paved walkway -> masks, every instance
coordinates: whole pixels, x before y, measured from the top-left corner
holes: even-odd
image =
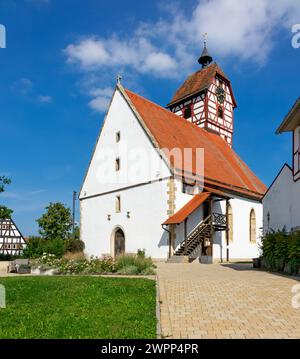
[[[291,304],[292,296],[291,289],[293,285],[300,283],[300,279],[285,277],[261,271],[253,270],[249,264],[205,265],[196,261],[190,264],[157,263],[161,308],[161,328],[163,337],[174,338],[300,338],[300,309],[294,309]]]

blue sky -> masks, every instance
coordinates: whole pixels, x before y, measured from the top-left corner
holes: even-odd
[[[79,190],[101,124],[108,99],[115,84],[116,73],[122,73],[125,86],[164,106],[187,75],[198,69],[197,58],[202,49],[202,33],[208,31],[208,47],[214,58],[231,80],[238,105],[235,115],[234,149],[258,176],[269,185],[283,164],[291,159],[291,140],[289,134],[277,136],[273,133],[299,94],[299,71],[300,49],[293,48],[291,26],[300,22],[300,7],[297,0],[280,1],[248,0],[238,3],[233,0],[219,0],[205,1],[188,0],[173,2],[165,1],[27,0],[0,0],[0,24],[5,25],[7,33],[7,49],[0,49],[1,82],[0,86],[1,162],[0,173],[10,175],[13,182],[0,197],[0,202],[14,209],[14,217],[25,235],[37,233],[36,220],[50,201],[60,201],[70,206],[73,190]]]

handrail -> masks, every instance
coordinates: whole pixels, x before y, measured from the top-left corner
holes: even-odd
[[[183,240],[184,241],[180,242],[176,248],[175,253],[178,249],[179,248],[187,245],[187,241],[191,241],[188,245],[195,242],[196,238],[198,238],[198,236],[192,239],[191,238],[198,230],[206,228],[209,225],[213,227],[214,226],[218,226],[220,227],[227,226],[227,217],[226,215],[221,213],[213,212],[212,214],[208,216],[195,226],[187,235]]]
[[[199,223],[187,234],[186,238],[190,237],[193,233],[194,232],[202,225],[206,223],[205,222],[211,218],[211,215],[210,215],[204,219]],[[184,242],[183,240],[182,242]]]

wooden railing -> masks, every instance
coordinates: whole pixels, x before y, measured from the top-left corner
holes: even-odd
[[[227,227],[227,219],[226,215],[219,213],[212,213],[212,222],[213,226],[222,227]]]

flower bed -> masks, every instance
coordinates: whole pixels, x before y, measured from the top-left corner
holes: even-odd
[[[51,254],[44,254],[40,258],[34,259],[30,261],[31,267],[35,272],[39,272],[41,274],[51,274],[66,275],[75,274],[86,275],[109,274],[113,273],[117,274],[132,275],[151,275],[155,274],[155,266],[151,258],[143,255],[124,255],[119,257],[115,260],[109,256],[105,256],[100,258],[94,257],[88,259],[81,253],[76,255],[66,256],[59,258]]]

